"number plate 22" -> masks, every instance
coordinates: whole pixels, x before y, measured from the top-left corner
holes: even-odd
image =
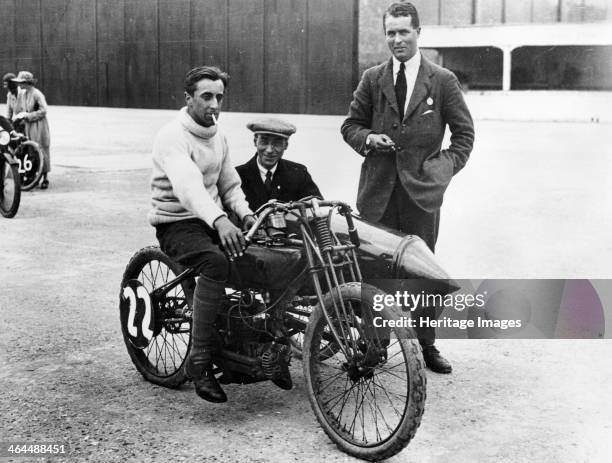
[[[137,280],[128,280],[121,290],[120,314],[124,334],[134,346],[140,349],[144,349],[148,346],[154,335],[154,331],[155,322],[151,299],[145,287]]]

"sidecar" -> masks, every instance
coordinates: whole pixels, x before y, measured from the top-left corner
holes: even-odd
[[[408,235],[383,225],[365,220],[356,214],[352,214],[353,221],[359,237],[359,246],[356,253],[363,280],[391,294],[397,286],[397,279],[411,279],[410,284],[416,289],[415,285],[420,289],[426,289],[442,296],[457,291],[460,287],[441,266],[434,255],[422,239],[414,235]],[[306,328],[309,316],[313,309],[312,302],[308,302],[314,293],[314,289],[306,279],[297,297],[287,311],[287,323],[292,329],[293,334],[290,340],[296,357],[301,358],[302,354],[303,333]],[[330,228],[342,243],[351,241],[347,230],[346,219],[334,213],[331,217]]]
[[[452,292],[458,288],[438,262],[436,258],[422,239],[414,235],[408,235],[380,224],[368,221],[353,213],[353,220],[359,235],[360,245],[357,249],[357,255],[362,274],[364,280],[383,279],[421,279],[442,280],[448,282],[447,292]],[[349,240],[345,222],[341,217],[332,216],[331,228],[342,241]]]

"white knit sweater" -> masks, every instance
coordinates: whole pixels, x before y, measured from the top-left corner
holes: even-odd
[[[163,127],[155,139],[153,149],[153,168],[151,181],[153,206],[148,215],[149,222],[153,225],[178,221],[193,218],[199,218],[212,227],[215,220],[225,215],[224,209],[233,211],[242,219],[251,212],[242,190],[240,178],[230,161],[227,142],[225,136],[217,131],[217,126],[203,127],[195,122],[183,107],[180,111],[178,117]]]

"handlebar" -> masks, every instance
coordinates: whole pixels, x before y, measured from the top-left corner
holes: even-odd
[[[270,200],[255,211],[256,217],[256,221],[245,235],[245,239],[248,245],[251,242],[254,236],[268,217],[270,215],[277,212],[288,213],[292,211],[299,210],[303,213],[298,216],[303,215],[307,209],[312,210],[315,216],[321,216],[324,214],[319,209],[326,207],[338,208],[339,212],[346,217],[350,238],[352,242],[358,245],[359,239],[351,214],[352,209],[349,205],[341,201],[329,200],[323,200],[316,197],[307,197],[297,201],[285,202],[281,202],[277,200]]]

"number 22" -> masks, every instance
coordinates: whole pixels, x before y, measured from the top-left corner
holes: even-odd
[[[138,286],[135,293],[133,287],[126,286],[123,290],[123,297],[129,300],[129,313],[127,323],[127,327],[129,334],[135,338],[138,337],[138,332],[137,328],[134,324],[137,304],[137,299],[141,299],[144,303],[145,309],[145,313],[142,321],[141,328],[142,334],[149,342],[153,336],[153,332],[149,327],[151,319],[151,303],[149,295],[143,286]]]

